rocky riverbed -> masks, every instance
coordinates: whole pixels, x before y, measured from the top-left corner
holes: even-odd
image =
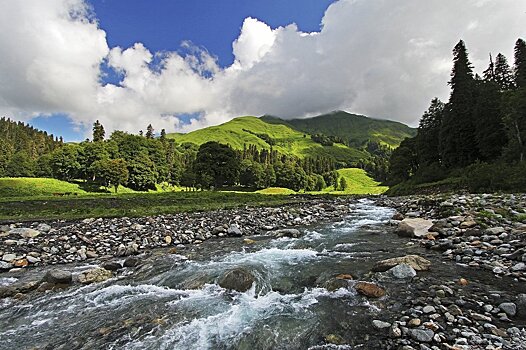
[[[136,348],[157,348],[159,344],[195,348],[226,348],[349,349],[526,349],[526,272],[524,268],[526,243],[525,195],[454,195],[392,198],[376,197],[374,203],[355,199],[315,200],[279,208],[250,208],[202,213],[168,215],[146,218],[88,219],[82,221],[11,224],[0,229],[0,269],[0,296],[9,300],[0,310],[2,317],[9,318],[9,309],[19,316],[26,303],[32,303],[38,310],[58,307],[55,300],[86,294],[86,307],[91,308],[93,295],[97,301],[102,294],[120,297],[119,306],[140,295],[133,309],[153,295],[186,294],[198,304],[209,297],[215,305],[227,302],[219,312],[227,312],[223,331],[229,327],[253,327],[252,322],[277,319],[283,328],[292,315],[305,319],[305,325],[293,331],[298,333],[298,339],[275,329],[271,336],[262,330],[274,325],[267,323],[252,337],[222,339],[223,334],[207,334],[214,326],[207,317],[194,319],[201,310],[194,310],[188,316],[203,327],[195,340],[173,336],[185,327],[165,314],[147,322],[160,334],[157,338],[149,340],[125,327],[114,329],[104,322],[95,329],[89,340],[80,340],[73,348],[102,348],[110,343],[117,348],[124,347],[123,339],[131,339]],[[73,343],[56,341],[39,348],[68,348]],[[133,283],[121,298],[114,289],[122,283]],[[25,318],[36,324],[45,321],[29,314]],[[47,297],[48,293],[62,293],[74,289],[62,297]],[[234,291],[235,301],[230,301],[228,290]],[[190,290],[200,291],[195,300]],[[160,307],[162,312],[176,300]],[[69,331],[76,335],[80,329],[74,328]],[[133,328],[140,319],[128,324]],[[26,341],[37,341],[24,335]],[[290,306],[296,311],[288,315]]]

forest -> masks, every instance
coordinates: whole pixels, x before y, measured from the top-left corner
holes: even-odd
[[[275,186],[296,190],[320,191],[328,186],[345,189],[346,185],[344,177],[339,179],[334,160],[328,157],[302,158],[278,153],[277,151],[257,148],[253,145],[246,145],[242,151],[232,149],[230,146],[216,142],[208,142],[199,146],[192,143],[177,144],[167,137],[164,129],[157,138],[152,125],[148,125],[146,133],[135,135],[116,130],[107,138],[102,124],[97,120],[93,125],[92,139],[77,143],[65,143],[60,139],[20,122],[15,122],[3,117],[0,121],[1,146],[0,161],[0,176],[17,177],[48,177],[66,181],[81,180],[97,185],[114,188],[116,193],[121,185],[139,191],[155,190],[157,184],[166,184],[185,187],[189,190],[223,188],[231,186],[240,186],[254,190]]]
[[[517,39],[514,49],[514,63],[511,68],[506,57],[500,53],[493,58],[490,54],[489,63],[482,76],[474,74],[465,43],[461,39],[453,50],[453,67],[449,84],[451,88],[449,99],[446,104],[437,98],[432,100],[428,110],[424,113],[420,121],[417,135],[412,138],[406,138],[390,157],[387,183],[392,186],[396,184],[392,192],[400,194],[414,191],[420,184],[431,183],[459,186],[473,192],[486,191],[526,191],[526,165],[524,161],[526,149],[526,42],[522,39]]]

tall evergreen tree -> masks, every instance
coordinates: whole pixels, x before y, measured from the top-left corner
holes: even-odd
[[[166,140],[166,131],[164,128],[161,130],[160,137],[160,141],[164,143]]]
[[[453,51],[454,59],[454,63],[449,84],[452,89],[449,101],[445,108],[442,123],[440,134],[440,141],[441,157],[445,166],[451,167],[456,167],[468,165],[478,158],[478,152],[475,141],[475,129],[473,120],[474,98],[474,83],[473,68],[468,58],[468,54],[464,43],[461,39]]]
[[[494,72],[494,81],[498,86],[501,91],[506,91],[512,89],[514,86],[514,80],[513,73],[509,65],[505,56],[499,53],[496,57]]]
[[[526,42],[522,39],[518,39],[516,43],[514,52],[515,54],[515,63],[514,67],[515,79],[515,83],[518,88],[526,88]]]
[[[105,135],[105,131],[103,125],[98,121],[100,120],[96,120],[96,121],[93,125],[93,142],[99,142],[104,140]]]
[[[434,98],[431,102],[429,109],[424,113],[420,121],[418,129],[418,134],[416,138],[416,146],[420,165],[426,165],[434,163],[439,163],[440,159],[439,147],[440,131],[445,104],[437,98]]]

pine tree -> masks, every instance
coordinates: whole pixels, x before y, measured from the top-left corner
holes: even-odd
[[[93,125],[93,142],[99,142],[104,140],[105,135],[105,131],[103,125],[98,121],[100,120],[96,120],[96,121]]]
[[[526,42],[522,39],[518,39],[516,43],[514,53],[515,51],[515,63],[514,67],[515,79],[515,85],[519,88],[526,88]]]
[[[478,152],[475,140],[475,129],[473,120],[474,98],[474,83],[473,68],[468,58],[468,54],[464,43],[461,39],[453,50],[454,58],[454,63],[449,84],[452,89],[449,102],[444,110],[444,114],[440,134],[440,141],[441,157],[445,166],[452,167],[466,166],[475,161],[478,157]]]
[[[160,137],[160,141],[164,143],[166,140],[166,132],[164,128],[161,130]]]
[[[147,131],[145,136],[146,136],[147,139],[153,139],[154,137],[154,130],[152,125],[150,123],[147,127]]]
[[[418,129],[418,135],[416,139],[417,151],[420,164],[425,165],[435,163],[439,163],[440,159],[439,146],[439,139],[443,113],[445,104],[437,98],[434,98],[431,102],[429,109],[424,113],[420,121]]]
[[[512,71],[509,65],[505,56],[499,53],[496,58],[494,72],[494,81],[498,86],[501,91],[506,91],[512,89],[514,86],[514,79]]]

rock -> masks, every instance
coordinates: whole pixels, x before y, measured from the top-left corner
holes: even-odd
[[[9,263],[4,261],[0,261],[0,270],[7,270],[12,268],[12,264]]]
[[[172,237],[168,235],[166,236],[165,236],[164,240],[166,244],[171,244],[172,242]]]
[[[276,238],[287,237],[293,238],[297,238],[301,237],[301,233],[299,230],[295,229],[280,229],[272,232],[272,236]]]
[[[353,276],[349,274],[340,274],[335,277],[336,279],[351,280],[353,279]]]
[[[38,257],[34,257],[30,255],[26,255],[28,256],[26,258],[29,263],[34,264],[41,262],[41,259]]]
[[[379,320],[373,320],[372,323],[375,328],[379,329],[383,329],[391,327],[391,325],[390,323]]]
[[[396,325],[391,326],[391,328],[389,330],[389,337],[392,338],[399,338],[402,336],[402,332],[400,328],[395,324]]]
[[[467,286],[469,284],[468,280],[464,279],[465,278],[461,278],[458,280],[458,284],[462,286]]]
[[[499,307],[507,316],[511,317],[515,316],[517,312],[517,308],[516,304],[509,302],[505,302],[507,303],[501,303],[499,306]]]
[[[436,310],[434,306],[428,305],[424,307],[422,311],[426,314],[432,313],[436,312]]]
[[[129,257],[124,261],[123,266],[126,267],[135,267],[139,265],[140,260],[138,258],[134,257]]]
[[[41,232],[46,233],[50,231],[51,230],[51,226],[45,223],[41,223],[37,226],[36,230],[37,230]]]
[[[244,292],[250,289],[253,284],[255,280],[253,275],[247,270],[243,268],[236,268],[225,273],[219,280],[218,284],[223,288],[231,290],[235,290],[240,292]]]
[[[246,238],[242,241],[246,244],[252,244],[256,243],[256,241],[251,239]]]
[[[101,264],[101,267],[109,271],[116,271],[122,268],[123,267],[120,263],[112,261],[108,261]]]
[[[430,261],[421,257],[417,255],[409,255],[400,257],[383,260],[375,264],[372,269],[373,272],[383,272],[388,270],[400,264],[404,264],[408,265],[417,271],[423,271],[428,270],[431,265]]]
[[[227,234],[230,236],[237,237],[241,237],[243,234],[241,230],[238,225],[234,224],[232,226],[231,224],[227,231]]]
[[[426,329],[425,330],[421,329],[411,329],[409,332],[410,337],[414,340],[420,342],[430,342],[432,341],[434,336],[434,332],[432,330]]]
[[[36,230],[29,228],[16,228],[9,231],[9,234],[16,234],[22,237],[23,238],[34,238],[40,235],[40,232]]]
[[[44,275],[43,281],[47,282],[51,284],[70,284],[72,281],[72,276],[71,272],[57,269],[53,269],[46,272],[45,277]]]
[[[334,334],[330,334],[326,336],[325,337],[325,341],[328,343],[336,345],[340,345],[345,343],[345,341],[341,336]]]
[[[386,271],[386,274],[388,274],[397,279],[410,279],[416,276],[417,274],[414,268],[409,265],[405,264],[400,264]]]
[[[398,212],[394,214],[391,219],[394,220],[398,221],[402,221],[404,219],[404,215]]]
[[[433,221],[419,218],[404,218],[399,224],[396,231],[399,236],[412,238],[417,237],[423,237],[429,233],[429,229],[433,226]]]
[[[526,271],[526,264],[522,262],[520,262],[511,267],[512,271],[518,272],[519,271]]]
[[[474,220],[470,219],[465,221],[460,224],[460,228],[464,229],[471,228],[477,225],[477,224]]]
[[[9,254],[5,254],[2,256],[2,260],[5,262],[10,262],[16,259],[16,254],[7,253]]]
[[[373,283],[367,282],[357,282],[354,287],[357,292],[368,297],[375,298],[379,298],[385,295],[386,293],[385,289]]]
[[[408,326],[411,327],[417,327],[421,325],[421,320],[418,318],[414,318],[408,321]]]
[[[347,288],[349,284],[346,279],[345,279],[332,278],[327,281],[323,285],[325,289],[332,292],[337,290],[341,288]]]
[[[20,259],[13,262],[13,265],[16,267],[25,267],[29,265],[29,264],[28,260],[24,258],[25,259]]]
[[[83,284],[86,284],[97,283],[105,281],[109,279],[113,276],[112,272],[107,270],[103,268],[96,268],[82,273],[78,275],[78,281]]]

